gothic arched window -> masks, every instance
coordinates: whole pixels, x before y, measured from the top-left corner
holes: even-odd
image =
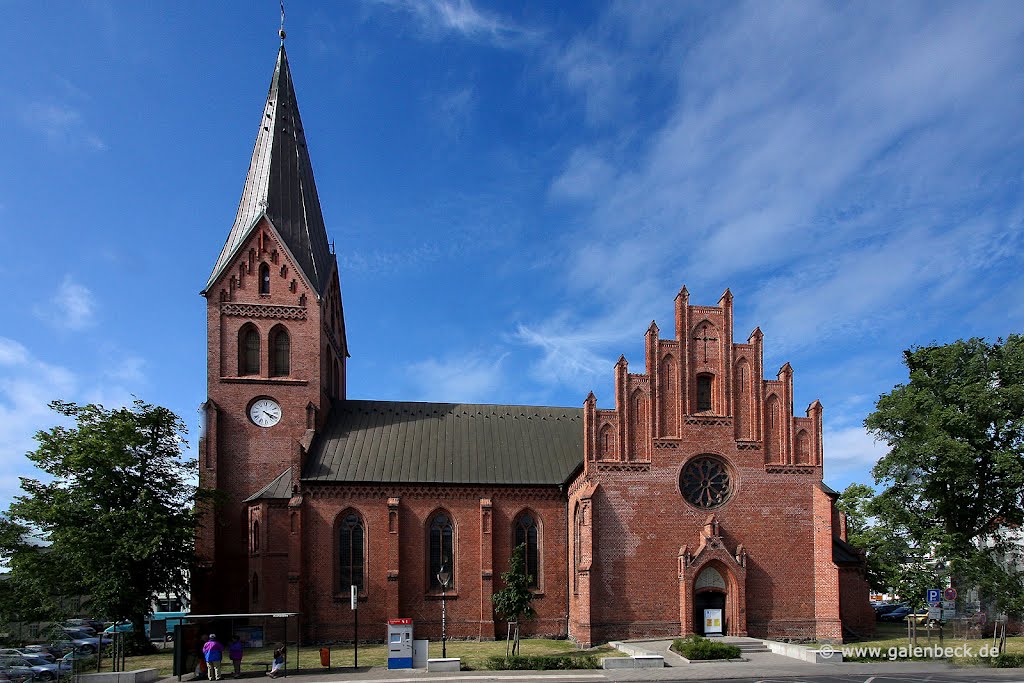
[[[709,374],[701,374],[697,376],[697,412],[709,411],[712,410],[712,392],[713,376]]]
[[[280,325],[274,328],[271,332],[269,340],[270,353],[269,358],[269,372],[270,376],[287,376],[290,372],[290,341],[288,332],[286,328]]]
[[[239,357],[238,364],[238,375],[258,375],[260,371],[260,338],[258,330],[251,324],[247,324],[240,329],[238,348]]]
[[[350,586],[356,585],[359,590],[364,590],[365,556],[365,536],[363,523],[358,514],[352,510],[343,515],[338,532],[339,586],[339,592],[347,592]]]
[[[447,512],[439,512],[432,518],[429,529],[429,560],[430,584],[431,588],[440,590],[442,586],[437,576],[443,568],[447,569],[450,573],[447,589],[451,590],[455,583],[455,569],[453,545],[453,539],[454,531],[452,522]]]
[[[526,573],[530,576],[529,587],[538,588],[540,565],[539,530],[537,520],[530,512],[523,512],[516,520],[514,526],[514,546],[525,545],[525,563]]]
[[[266,263],[262,263],[259,268],[259,294],[264,295],[270,295],[270,271],[269,267]]]
[[[260,540],[259,536],[260,526],[258,520],[254,520],[252,524],[251,537],[251,544],[252,552],[258,552],[260,548]]]

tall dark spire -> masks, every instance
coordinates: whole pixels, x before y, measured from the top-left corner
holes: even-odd
[[[279,232],[294,259],[318,294],[323,294],[328,284],[334,259],[327,237],[282,35],[282,41],[236,218],[204,291],[209,288],[228,266],[258,220],[265,215]]]

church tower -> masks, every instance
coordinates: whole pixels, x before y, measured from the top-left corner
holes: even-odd
[[[336,257],[327,237],[285,47],[284,32],[235,221],[202,293],[207,302],[208,348],[208,399],[203,405],[204,433],[200,443],[200,488],[218,491],[219,501],[206,507],[197,541],[197,564],[193,578],[193,612],[300,611],[301,588],[291,577],[301,575],[301,498],[298,482],[306,450],[327,417],[332,399],[345,399],[345,368],[348,355]],[[276,577],[275,581],[263,581],[263,575]]]

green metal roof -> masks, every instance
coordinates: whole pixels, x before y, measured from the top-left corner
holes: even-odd
[[[301,479],[308,482],[431,483],[511,485],[558,485],[566,482],[583,460],[583,409],[523,406],[349,400],[334,402],[328,423],[313,442]]]
[[[263,499],[290,499],[292,495],[292,468],[289,467],[263,488],[243,501],[244,502],[251,502]]]

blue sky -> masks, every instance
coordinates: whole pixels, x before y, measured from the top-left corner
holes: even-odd
[[[610,408],[613,364],[621,353],[641,372],[643,333],[653,318],[670,335],[674,295],[685,282],[695,305],[714,305],[726,286],[735,294],[737,342],[761,325],[769,377],[787,360],[794,366],[797,413],[817,397],[825,406],[826,482],[837,488],[862,480],[881,451],[860,426],[878,396],[905,378],[900,352],[909,345],[1021,332],[1024,325],[1024,191],[1024,5],[1018,2],[730,3],[643,2],[599,3],[375,0],[330,3],[288,2],[288,51],[325,217],[338,254],[350,347],[349,395],[358,398],[580,405],[590,389]],[[234,219],[277,50],[277,3],[99,2],[5,2],[8,67],[0,73],[0,124],[4,130],[0,185],[0,281],[0,508],[15,495],[35,430],[55,424],[46,402],[56,398],[119,405],[134,396],[168,406],[188,421],[194,443],[205,389],[205,302],[199,295]]]

